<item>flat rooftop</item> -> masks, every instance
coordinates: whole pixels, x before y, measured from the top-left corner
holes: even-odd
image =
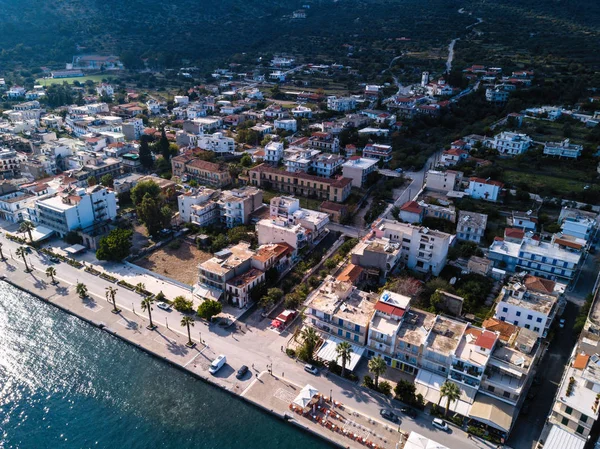
[[[557,301],[556,296],[549,295],[528,291],[524,292],[521,298],[510,295],[506,289],[503,289],[504,295],[501,300],[502,302],[526,309],[542,313],[548,315]]]
[[[425,341],[429,332],[432,328],[436,319],[436,315],[428,312],[416,309],[411,309],[404,317],[402,324],[397,335],[398,340],[401,340],[412,345],[419,346],[425,343]]]
[[[222,275],[237,267],[246,261],[251,259],[254,254],[249,248],[248,244],[241,243],[214,254],[216,256],[200,264],[199,267],[200,268],[215,274]]]
[[[370,324],[370,328],[382,334],[389,335],[394,335],[401,324],[399,320],[378,314],[373,316]]]
[[[462,336],[468,325],[468,324],[457,321],[441,316],[437,316],[433,327],[426,342],[426,347],[436,352],[446,355],[453,354],[460,343]]]

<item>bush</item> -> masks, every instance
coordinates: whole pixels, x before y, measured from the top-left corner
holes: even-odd
[[[165,294],[161,291],[159,293],[155,295],[155,301],[160,302],[166,302],[166,298]]]
[[[365,375],[363,379],[363,386],[368,387],[366,388],[374,389],[374,382],[371,376],[367,375]]]
[[[193,312],[193,301],[187,299],[183,296],[178,296],[176,297],[175,297],[172,303],[174,308],[178,311],[184,313],[189,313]]]
[[[386,381],[381,381],[380,383],[379,381],[378,390],[379,392],[384,394],[384,395],[388,396],[390,395],[392,391],[392,387],[390,383]]]
[[[288,348],[286,348],[286,355],[287,355],[292,358],[296,356],[296,352],[292,349]]]

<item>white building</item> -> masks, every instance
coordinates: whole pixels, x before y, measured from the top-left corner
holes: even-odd
[[[342,156],[334,154],[320,154],[312,159],[311,164],[311,168],[314,173],[318,176],[331,177],[339,171],[343,164],[345,160]]]
[[[487,201],[496,202],[499,198],[504,185],[502,182],[486,179],[473,177],[469,179],[469,186],[466,191],[473,199],[482,199]]]
[[[487,88],[485,94],[486,100],[491,103],[500,104],[506,103],[508,101],[509,93],[508,91],[500,87],[495,87],[493,88]]]
[[[390,243],[400,243],[402,252],[402,259],[408,268],[423,272],[430,272],[437,277],[446,264],[448,250],[453,237],[449,234],[419,226],[408,224],[386,219],[380,219],[371,226],[375,237],[389,239]]]
[[[197,145],[200,149],[212,151],[219,154],[228,153],[233,153],[235,150],[235,140],[232,138],[224,136],[222,132],[216,132],[211,135],[207,134],[203,134],[198,136]]]
[[[108,221],[116,218],[118,207],[115,192],[100,186],[86,188],[80,188],[45,199],[37,201],[35,205],[37,212],[39,224],[53,230],[62,237],[72,230],[83,230],[99,223]]]
[[[444,171],[432,170],[428,170],[426,178],[426,188],[429,190],[444,192],[445,193],[451,191],[458,190],[462,182],[463,173],[459,171],[449,170]]]
[[[156,115],[160,114],[161,110],[161,108],[160,104],[157,100],[153,99],[149,99],[146,103],[146,106],[148,111],[150,115]]]
[[[583,146],[581,145],[571,143],[569,139],[566,139],[561,142],[548,142],[544,143],[544,147],[543,154],[551,156],[557,156],[560,158],[566,158],[577,159],[581,154],[583,150]]]
[[[275,129],[280,129],[286,131],[292,132],[296,132],[297,130],[297,121],[294,119],[277,119],[275,120],[274,121],[274,125]]]
[[[96,91],[99,96],[105,95],[109,97],[113,97],[114,93],[114,89],[112,85],[107,83],[101,83],[96,87]]]
[[[460,210],[459,212],[457,224],[457,230],[456,235],[458,239],[473,242],[479,244],[484,236],[487,223],[487,215],[479,213]]]
[[[174,96],[174,103],[179,106],[181,105],[185,105],[189,104],[189,97],[187,96]]]
[[[329,96],[327,99],[327,109],[339,112],[347,112],[356,109],[356,99],[352,97],[344,97]]]
[[[373,172],[376,171],[379,160],[364,157],[362,158],[357,158],[349,160],[342,165],[343,177],[352,179],[352,186],[360,188],[366,183],[368,175]]]
[[[310,108],[300,105],[298,105],[290,111],[295,118],[306,118],[308,119],[312,118],[312,111]]]
[[[594,234],[598,224],[597,219],[597,214],[593,212],[589,212],[571,208],[563,207],[559,216],[559,222],[561,225],[562,234],[585,240],[589,242],[591,238]]]
[[[284,154],[284,146],[283,142],[270,141],[265,147],[264,152],[265,150],[264,161],[274,165],[278,165],[283,158]]]
[[[493,149],[496,149],[500,154],[512,156],[522,154],[528,150],[532,143],[532,139],[527,135],[522,133],[510,132],[505,132],[495,135],[491,144]]]

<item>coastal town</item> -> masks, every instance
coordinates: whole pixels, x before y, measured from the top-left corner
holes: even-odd
[[[1,77],[0,156],[0,275],[8,282],[307,431],[344,448],[505,448],[588,449],[600,436],[600,321],[598,236],[600,205],[600,97],[595,89],[568,105],[527,100],[522,108],[458,136],[451,133],[410,155],[406,148],[427,137],[435,124],[465,116],[464,100],[478,98],[484,108],[503,107],[516,98],[529,98],[541,74],[527,66],[504,68],[477,64],[459,69],[460,84],[450,80],[450,72],[421,71],[413,84],[365,82],[351,88],[314,88],[323,77],[333,80],[355,76],[355,67],[309,61],[299,55],[284,53],[250,66],[215,67],[203,84],[193,84],[195,67],[181,68],[176,75],[187,88],[144,88],[125,81],[119,56],[78,55],[61,70],[46,69],[32,85],[17,85]],[[306,19],[305,9],[293,12],[294,21]]]

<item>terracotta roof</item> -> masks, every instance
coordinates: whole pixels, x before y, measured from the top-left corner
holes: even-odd
[[[512,238],[521,239],[525,236],[525,231],[521,229],[513,228],[506,228],[504,234],[505,238]]]
[[[473,177],[472,178],[471,176],[470,181],[484,184],[495,185],[500,187],[504,187],[504,184],[499,181],[491,180],[487,180],[483,178]]]
[[[353,284],[359,279],[363,271],[362,267],[350,263],[346,267],[337,277],[337,280],[343,282],[349,282]]]
[[[530,275],[525,276],[525,285],[528,290],[534,291],[542,293],[553,294],[556,283],[551,280],[545,279]]]
[[[392,305],[384,303],[385,302],[378,301],[375,306],[375,309],[384,313],[394,316],[401,317],[405,314],[405,310],[399,307],[396,307]]]
[[[187,163],[189,166],[200,169],[213,172],[223,172],[226,170],[221,169],[220,165],[219,164],[206,161],[199,159],[195,159]]]
[[[575,360],[573,363],[573,368],[581,370],[585,369],[590,358],[590,356],[582,353],[577,355]]]
[[[487,349],[491,351],[498,337],[495,333],[487,330],[484,330],[477,338],[475,341],[475,345]]]
[[[446,155],[461,156],[469,153],[467,151],[456,148],[452,148],[448,150],[446,150],[442,153]]]
[[[323,201],[320,206],[320,208],[323,212],[323,210],[340,212],[347,208],[346,207],[345,205],[329,201]]]
[[[417,202],[413,201],[408,201],[401,206],[401,211],[405,211],[407,212],[420,214],[423,210],[423,209]]]
[[[511,336],[518,332],[518,327],[513,324],[493,318],[490,318],[483,321],[482,327],[493,332],[499,332],[499,337],[502,341],[507,342],[510,340]]]
[[[555,238],[554,242],[560,245],[575,249],[580,249],[584,246],[582,244],[571,241],[566,239],[560,238]]]

